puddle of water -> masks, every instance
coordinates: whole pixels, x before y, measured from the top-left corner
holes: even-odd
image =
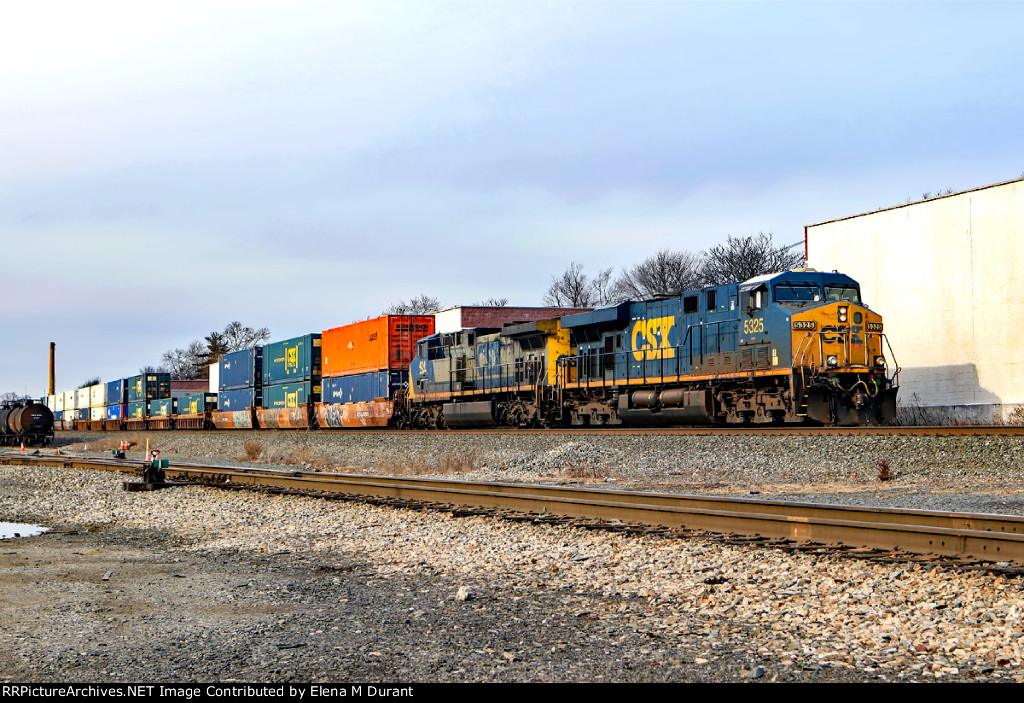
[[[36,536],[44,532],[48,531],[48,528],[36,525],[0,522],[0,539],[5,539],[17,537],[27,537]]]

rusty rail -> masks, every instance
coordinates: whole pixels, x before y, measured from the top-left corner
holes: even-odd
[[[452,434],[536,434],[552,436],[562,435],[653,435],[661,436],[688,435],[756,435],[765,437],[782,436],[1003,436],[1007,437],[1024,436],[1024,425],[954,425],[932,426],[860,426],[850,427],[749,425],[721,426],[641,427],[558,427],[545,429],[525,428],[468,428],[437,430],[413,430],[384,427],[363,429],[354,428],[318,430],[327,433],[335,432],[347,434],[359,432],[420,435],[433,433]],[[213,432],[222,436],[225,430],[148,430],[150,432]],[[260,435],[275,432],[289,432],[294,434],[296,430],[265,429],[258,431]],[[58,430],[58,432],[88,432],[88,430]],[[134,432],[147,430],[126,430]]]
[[[465,506],[496,508],[550,515],[561,515],[768,538],[889,550],[989,561],[1004,561],[1024,565],[1024,517],[855,507],[707,496],[698,496],[508,483],[492,483],[422,478],[392,477],[180,464],[167,468],[167,477],[187,480],[208,485],[273,487],[298,491],[381,497]],[[141,462],[104,458],[57,455],[26,456],[17,452],[0,453],[0,464],[25,464],[135,472],[141,471]]]

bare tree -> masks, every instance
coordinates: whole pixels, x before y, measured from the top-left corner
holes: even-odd
[[[16,392],[9,392],[11,391],[0,394],[0,405],[11,404],[18,402],[24,399],[23,395]]]
[[[162,360],[165,367],[169,369],[172,379],[179,380],[190,380],[202,378],[207,374],[206,356],[207,350],[206,344],[194,339],[186,348],[177,348],[163,353]]]
[[[146,365],[148,366],[140,367],[139,372],[141,374],[168,373],[171,371],[164,365],[158,366]]]
[[[436,312],[441,309],[442,304],[439,299],[425,295],[421,295],[413,298],[407,303],[403,300],[389,306],[384,310],[382,314],[389,315],[415,315],[430,314]]]
[[[226,353],[253,347],[261,342],[269,340],[270,332],[268,328],[254,328],[246,326],[238,321],[233,321],[227,324],[223,332],[219,334],[217,341],[221,344]],[[212,333],[213,336],[219,333]]]
[[[471,303],[473,307],[506,307],[510,299],[506,298],[496,298],[492,297],[480,302]]]
[[[702,276],[704,285],[719,285],[732,282],[743,281],[765,274],[786,271],[803,263],[803,251],[793,249],[796,245],[777,247],[773,245],[772,234],[763,232],[756,236],[738,237],[728,236],[726,243],[715,246],[703,253]]]
[[[568,268],[559,276],[553,276],[551,285],[543,298],[545,304],[554,307],[591,307],[608,303],[610,292],[611,268],[601,271],[592,279],[583,272],[583,265],[572,261]]]
[[[658,296],[676,295],[683,291],[699,287],[702,283],[701,259],[690,252],[675,252],[664,249],[621,273],[610,290],[614,300],[641,300]]]
[[[162,355],[162,366],[152,370],[142,370],[142,373],[170,373],[174,380],[190,380],[206,377],[208,365],[218,361],[224,354],[253,347],[269,339],[270,333],[268,328],[254,328],[246,326],[238,321],[232,321],[226,325],[222,332],[212,332],[202,340],[194,340],[186,347],[169,350]]]
[[[101,377],[95,377],[87,380],[83,383],[78,386],[79,389],[99,384],[101,381]]]

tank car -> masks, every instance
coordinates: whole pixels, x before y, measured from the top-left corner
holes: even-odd
[[[54,432],[54,416],[51,410],[44,404],[32,401],[25,401],[0,407],[0,444],[7,445],[15,445],[23,443],[27,446],[44,446],[52,439]]]

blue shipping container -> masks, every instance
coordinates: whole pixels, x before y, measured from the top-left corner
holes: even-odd
[[[217,409],[217,394],[211,393],[200,393],[179,397],[177,400],[177,407],[176,412],[180,415],[203,415],[207,409]]]
[[[112,420],[121,420],[125,413],[124,405],[121,404],[107,405],[107,419]]]
[[[165,398],[157,400],[151,401],[148,407],[150,417],[169,417],[175,413],[176,405],[176,399],[170,398]]]
[[[262,386],[262,369],[263,347],[255,347],[225,354],[221,359],[219,365],[219,383],[218,390],[235,390]]]
[[[321,376],[321,334],[316,333],[264,345],[263,350],[263,386],[277,383],[311,381],[318,383]]]
[[[246,388],[242,389],[230,390],[222,390],[218,395],[218,409],[221,411],[238,411],[253,407],[261,407],[262,399],[262,393],[261,389]]]
[[[303,406],[310,402],[316,402],[320,401],[321,386],[310,381],[303,382],[274,384],[263,387],[263,407],[275,409],[280,408],[295,408]]]
[[[107,383],[107,401],[108,405],[127,403],[128,384],[126,379],[121,379]],[[109,418],[107,419],[121,419],[120,418]]]
[[[170,373],[147,373],[125,379],[128,386],[128,401],[133,402],[167,398],[170,394]]]
[[[380,398],[393,400],[396,392],[408,382],[408,370],[400,371],[381,371],[340,377],[324,378],[322,384],[322,395],[324,403],[335,404],[342,404],[371,401]]]

